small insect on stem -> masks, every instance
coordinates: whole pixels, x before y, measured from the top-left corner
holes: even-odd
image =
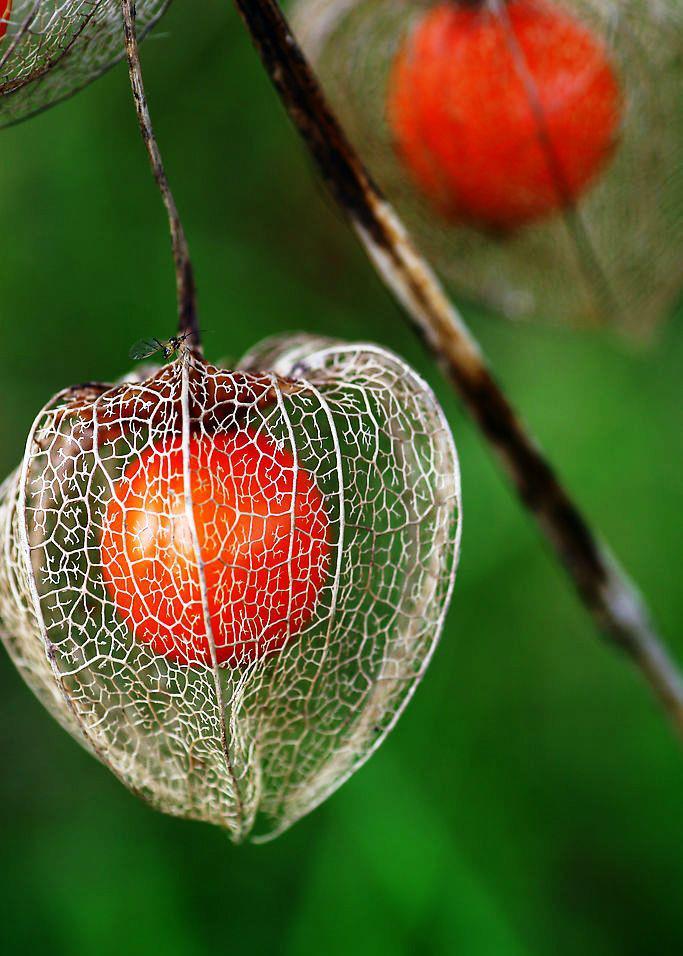
[[[174,336],[167,340],[161,340],[157,337],[145,338],[138,341],[129,349],[129,358],[136,361],[142,360],[150,357],[161,351],[165,359],[169,359],[182,350],[188,348],[183,344],[193,333],[189,331],[179,335]]]

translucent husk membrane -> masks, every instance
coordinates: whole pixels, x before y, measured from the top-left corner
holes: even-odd
[[[120,0],[14,0],[6,36],[0,40],[0,126],[9,125],[42,110],[67,97],[96,78],[125,56]],[[170,4],[171,0],[137,0],[137,21],[140,38],[151,29]]]
[[[185,355],[170,365],[112,386],[85,386],[60,392],[38,415],[28,440],[24,462],[0,489],[0,634],[18,670],[52,715],[131,789],[163,812],[219,824],[238,842],[251,832],[258,814],[260,835],[275,835],[321,802],[355,770],[385,738],[420,681],[437,641],[452,589],[460,537],[460,489],[457,457],[449,428],[428,386],[395,356],[380,348],[300,336],[269,340],[249,353],[235,372],[218,369]],[[292,469],[306,469],[320,492],[330,529],[324,581],[307,624],[279,651],[239,663],[201,666],[167,658],[134,636],[106,589],[101,542],[107,509],[132,462],[180,435],[184,453],[193,437],[231,435],[248,430],[292,455]],[[191,475],[182,474],[186,508],[195,513]],[[193,466],[191,456],[183,453],[183,471]],[[193,566],[203,575],[203,565],[195,552]]]
[[[633,337],[647,339],[653,328],[667,315],[683,284],[683,5],[677,0],[550,0],[555,6],[583,22],[606,46],[623,92],[623,114],[619,142],[613,158],[571,210],[522,227],[503,236],[442,220],[419,194],[397,155],[387,120],[387,89],[391,66],[402,41],[433,3],[420,0],[297,0],[293,18],[295,33],[320,73],[327,94],[374,177],[407,222],[421,246],[456,290],[512,317],[588,325],[600,322],[616,325]]]

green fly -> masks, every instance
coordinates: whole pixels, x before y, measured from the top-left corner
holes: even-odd
[[[146,338],[140,340],[133,345],[129,351],[129,358],[136,361],[142,360],[150,357],[162,351],[164,359],[168,359],[183,348],[185,341],[191,336],[192,332],[185,332],[166,340],[162,340],[156,337]]]

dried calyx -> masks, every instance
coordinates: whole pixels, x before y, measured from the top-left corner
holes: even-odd
[[[278,379],[277,388],[272,376],[225,370],[210,365],[201,357],[186,352],[176,362],[163,367],[142,378],[137,372],[117,385],[90,383],[71,387],[60,394],[62,405],[52,424],[65,432],[64,439],[68,446],[88,451],[119,439],[144,415],[153,429],[163,427],[168,435],[181,436],[184,420],[187,415],[191,434],[212,434],[220,428],[236,425],[252,406],[263,408],[276,401],[278,392],[284,395],[300,393],[306,387],[295,380]],[[178,372],[183,363],[186,367],[186,398],[178,392]],[[36,435],[36,441],[40,444],[40,435]]]
[[[368,757],[395,722],[425,670],[442,625],[455,571],[460,526],[457,458],[448,426],[429,388],[395,356],[373,345],[348,345],[301,336],[270,342],[250,354],[236,371],[216,368],[185,353],[164,368],[112,386],[87,385],[61,393],[40,413],[29,436],[24,462],[0,490],[0,633],[21,674],[57,719],[131,789],[167,812],[217,823],[242,840],[263,811],[266,832],[278,832],[319,803]]]

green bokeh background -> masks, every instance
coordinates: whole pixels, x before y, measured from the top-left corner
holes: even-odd
[[[668,956],[683,952],[683,753],[637,674],[598,639],[559,569],[505,485],[480,437],[398,314],[318,182],[227,2],[177,3],[143,51],[151,110],[195,258],[208,357],[236,357],[264,335],[295,329],[377,341],[396,350],[419,369],[437,389],[457,437],[463,473],[465,520],[462,561],[446,629],[430,670],[399,726],[378,754],[325,805],[269,846],[233,848],[218,829],[160,816],[138,801],[48,719],[5,658],[0,661],[0,949],[3,953],[126,954],[460,954],[464,956]],[[170,335],[174,327],[174,288],[164,218],[139,139],[123,66],[77,97],[31,122],[0,133],[0,473],[17,465],[33,415],[55,390],[82,380],[115,378],[128,368],[127,347],[140,335]],[[683,327],[671,320],[651,350],[636,353],[612,337],[509,325],[467,309],[468,316],[506,387],[587,511],[645,591],[678,656],[683,659],[683,590],[680,585],[680,471],[683,451],[680,388]]]

